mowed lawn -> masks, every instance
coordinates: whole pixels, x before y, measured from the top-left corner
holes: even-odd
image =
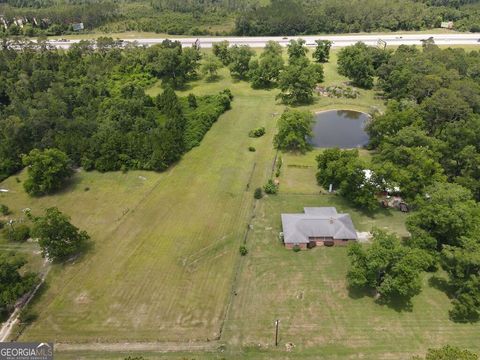
[[[29,206],[35,212],[46,206],[56,205],[73,217],[73,223],[91,234],[95,247],[83,260],[73,265],[55,268],[48,280],[49,289],[34,306],[40,317],[22,336],[21,340],[48,339],[59,342],[108,341],[183,341],[216,339],[231,288],[233,271],[238,257],[238,248],[243,238],[253,201],[253,188],[247,189],[249,181],[258,186],[264,182],[265,171],[271,164],[273,156],[270,137],[254,140],[248,137],[248,130],[258,126],[266,126],[271,137],[274,126],[273,113],[280,112],[283,107],[275,105],[273,93],[265,91],[251,91],[247,83],[234,84],[221,82],[196,86],[188,90],[195,93],[211,93],[230,85],[235,96],[232,109],[220,118],[206,136],[201,145],[191,151],[177,164],[163,174],[140,172],[99,174],[83,172],[75,175],[74,184],[60,195],[31,200],[27,197],[12,177],[0,186],[13,189],[4,199],[8,205],[17,209]],[[247,147],[253,144],[259,150],[255,153],[249,152]]]
[[[369,230],[373,225],[403,234],[405,230],[403,224],[404,217],[400,212],[380,213],[370,218],[353,210],[339,197],[330,195],[304,195],[282,194],[262,199],[258,205],[252,231],[248,239],[249,253],[242,264],[241,275],[229,318],[226,323],[224,340],[229,344],[232,354],[241,353],[243,358],[256,359],[282,358],[341,359],[409,359],[414,354],[424,353],[427,348],[449,344],[480,351],[480,325],[456,324],[447,319],[450,302],[446,295],[429,282],[431,274],[423,276],[423,293],[413,298],[413,310],[401,310],[378,304],[368,295],[350,294],[346,285],[346,274],[348,267],[347,249],[339,247],[329,248],[317,248],[296,253],[283,247],[278,236],[281,229],[280,213],[285,212],[301,212],[304,206],[336,206],[339,211],[348,211],[352,216],[353,221],[358,230]],[[280,320],[280,335],[278,349],[274,345],[274,322],[276,318]],[[296,345],[290,353],[286,351],[287,342]]]

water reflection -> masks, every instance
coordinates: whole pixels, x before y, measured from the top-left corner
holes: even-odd
[[[315,115],[315,122],[312,129],[314,135],[310,140],[311,144],[316,147],[329,147],[352,148],[361,147],[367,144],[370,139],[364,129],[366,124],[370,117],[367,114],[355,111],[345,110],[333,110],[319,113]]]

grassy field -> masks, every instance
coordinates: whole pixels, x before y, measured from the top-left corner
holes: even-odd
[[[300,212],[304,206],[336,206],[338,210],[349,212],[357,228],[367,232],[374,226],[397,232],[401,236],[406,236],[405,215],[396,211],[381,211],[371,217],[355,210],[337,195],[321,195],[315,180],[315,157],[320,149],[301,155],[283,154],[280,194],[254,202],[252,189],[262,185],[270,175],[275,154],[272,143],[276,122],[284,107],[275,101],[276,91],[252,90],[248,83],[233,81],[225,68],[216,82],[194,81],[178,94],[211,94],[230,87],[235,97],[232,110],[223,115],[207,134],[201,144],[165,173],[139,172],[117,173],[77,172],[69,186],[60,194],[36,199],[28,198],[13,176],[0,184],[11,192],[0,195],[0,203],[6,203],[18,216],[23,208],[29,207],[36,213],[49,206],[57,206],[71,216],[74,224],[90,232],[94,245],[92,250],[74,264],[53,267],[47,280],[47,289],[34,307],[40,317],[22,334],[21,340],[48,340],[67,343],[156,341],[182,343],[217,339],[223,329],[219,343],[223,351],[191,353],[144,353],[147,359],[293,358],[358,359],[407,359],[407,355],[447,342],[479,350],[479,325],[457,325],[447,320],[449,301],[443,293],[430,285],[426,276],[424,293],[414,299],[413,311],[400,311],[376,304],[371,297],[351,297],[345,286],[346,250],[341,248],[321,248],[299,253],[285,250],[278,241],[281,212]],[[318,98],[308,107],[311,111],[337,108],[369,111],[373,107],[384,108],[373,92],[363,91],[357,100]],[[120,359],[128,353],[125,349],[117,352],[85,351],[65,351],[57,354],[58,359]],[[343,83],[347,80],[336,73],[334,50],[331,63],[326,65],[326,85]],[[279,349],[272,346],[273,320],[281,320]],[[242,259],[237,252],[244,239],[248,223],[253,226],[246,240],[250,253]],[[258,139],[248,138],[248,130],[265,125],[268,134]],[[158,83],[147,91],[152,97],[161,91]],[[288,341],[296,345],[291,354],[284,349]],[[248,152],[248,146],[256,147],[256,152]],[[22,182],[26,173],[18,175]]]
[[[1,185],[14,190],[4,200],[10,206],[28,206],[35,210],[54,203],[72,216],[75,224],[89,232],[95,243],[94,250],[79,263],[62,269],[56,268],[49,280],[50,288],[38,304],[39,320],[23,335],[22,340],[49,338],[58,342],[149,340],[179,341],[216,339],[223,316],[239,245],[244,233],[253,198],[246,188],[249,181],[259,184],[263,182],[264,170],[270,162],[270,144],[266,142],[257,145],[258,152],[250,153],[247,149],[252,140],[246,135],[252,127],[263,125],[273,132],[272,113],[281,110],[271,100],[270,92],[251,92],[246,84],[239,84],[232,89],[236,97],[231,111],[225,114],[206,136],[201,146],[188,153],[181,162],[163,174],[146,173],[112,174],[83,173],[75,175],[76,184],[61,195],[32,201],[28,199],[12,179]],[[197,94],[214,90],[200,87],[188,90]],[[209,88],[224,88],[224,83],[214,83]],[[146,177],[147,181],[139,180],[139,175]],[[88,184],[90,191],[83,191]]]
[[[242,347],[246,358],[287,358],[285,344],[291,342],[296,345],[290,358],[361,359],[408,359],[412,353],[421,352],[430,347],[440,346],[448,343],[480,351],[479,325],[455,324],[448,320],[449,298],[429,282],[430,275],[423,278],[424,287],[422,294],[414,298],[412,311],[392,308],[376,304],[371,297],[348,293],[345,280],[348,263],[345,248],[318,248],[297,253],[285,249],[279,244],[278,233],[281,229],[280,212],[300,212],[304,206],[337,206],[337,209],[349,211],[358,230],[368,230],[372,224],[403,234],[405,230],[400,212],[380,213],[368,221],[364,215],[354,212],[335,196],[313,196],[282,194],[261,201],[257,210],[252,233],[248,240],[249,253],[242,267],[241,276],[231,314],[226,324],[225,338],[231,346]],[[280,345],[277,350],[273,345],[273,321],[280,318]]]

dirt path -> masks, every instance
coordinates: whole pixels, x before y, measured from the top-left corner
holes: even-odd
[[[111,352],[134,351],[174,352],[187,351],[214,351],[219,347],[220,343],[216,341],[211,341],[209,342],[188,342],[184,343],[162,342],[135,342],[131,343],[127,342],[123,343],[80,343],[76,344],[72,343],[55,343],[55,351],[90,351]]]

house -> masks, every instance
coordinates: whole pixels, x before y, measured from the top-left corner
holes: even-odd
[[[304,213],[298,214],[281,214],[283,230],[283,240],[285,247],[292,248],[296,245],[303,249],[310,248],[317,246],[323,246],[344,245],[357,240],[357,234],[353,224],[351,218],[348,214],[338,214],[335,207],[304,207]]]

